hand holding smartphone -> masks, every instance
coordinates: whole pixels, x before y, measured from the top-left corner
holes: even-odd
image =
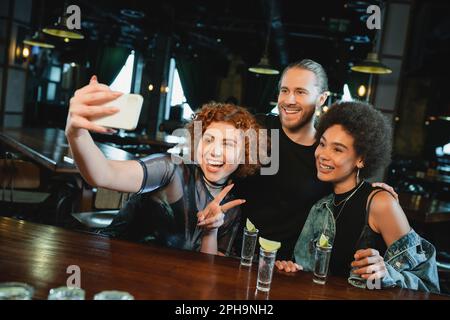
[[[138,122],[143,102],[143,97],[138,94],[124,94],[116,99],[102,105],[104,107],[115,107],[119,109],[119,112],[115,113],[115,114],[91,120],[94,123],[105,127],[119,129],[132,130],[136,129]]]

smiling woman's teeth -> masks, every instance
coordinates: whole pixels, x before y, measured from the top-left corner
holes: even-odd
[[[207,164],[213,166],[217,167],[221,167],[223,164],[222,162],[212,161],[207,161]]]
[[[329,166],[328,166],[321,164],[320,163],[320,167],[324,169],[328,169],[332,170],[334,168]]]

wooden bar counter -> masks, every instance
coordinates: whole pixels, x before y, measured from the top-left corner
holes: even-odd
[[[68,267],[72,265],[79,266],[81,271],[81,286],[86,292],[86,299],[92,299],[94,294],[104,290],[118,290],[130,292],[136,299],[177,299],[198,300],[202,299],[225,300],[283,299],[382,299],[386,300],[401,299],[448,299],[447,296],[396,288],[377,290],[368,290],[351,287],[344,278],[330,276],[325,286],[312,283],[312,273],[300,272],[291,275],[275,270],[271,289],[269,294],[256,293],[256,283],[257,267],[255,263],[252,268],[241,267],[238,259],[140,244],[112,239],[97,235],[72,231],[55,227],[0,217],[0,282],[18,281],[27,283],[35,288],[34,299],[46,299],[50,289],[65,285],[70,274],[66,273]]]

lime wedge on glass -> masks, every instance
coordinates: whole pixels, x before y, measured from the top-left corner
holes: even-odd
[[[250,232],[255,232],[257,230],[254,224],[247,218],[246,223],[246,229]]]
[[[327,248],[325,247],[330,247],[329,242],[329,237],[325,235],[322,233],[319,239],[319,246],[322,247]]]
[[[262,248],[266,251],[272,252],[278,250],[281,246],[281,242],[278,242],[265,239],[266,238],[259,237],[259,243]]]

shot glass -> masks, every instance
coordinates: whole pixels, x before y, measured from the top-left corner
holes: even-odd
[[[94,295],[94,300],[134,300],[133,296],[127,292],[121,291],[117,291],[113,290],[111,291],[103,291]]]
[[[351,269],[350,275],[347,282],[356,287],[364,289],[367,287],[367,280],[361,277],[361,275],[355,273],[352,271],[356,269],[354,268]]]
[[[270,290],[275,262],[276,256],[277,251],[267,251],[260,247],[259,260],[258,272],[257,281],[257,290],[264,292],[268,292]]]
[[[251,266],[254,255],[258,234],[258,228],[254,231],[250,231],[245,228],[244,229],[242,246],[241,255],[241,265],[247,266]]]
[[[332,250],[332,246],[322,247],[317,242],[315,248],[314,267],[313,278],[313,282],[319,284],[325,284],[328,275],[329,263],[331,255]]]
[[[31,300],[33,296],[34,292],[34,288],[29,285],[25,283],[15,282],[6,282],[4,283],[0,283],[0,300]]]
[[[59,288],[55,288],[51,289],[48,296],[48,300],[85,300],[85,291],[82,289],[75,287],[57,287]]]

